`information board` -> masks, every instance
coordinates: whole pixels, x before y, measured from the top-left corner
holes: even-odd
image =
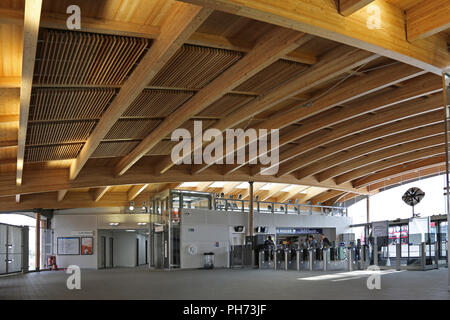
[[[80,238],[78,237],[58,237],[57,240],[57,254],[60,255],[79,255],[80,253]]]
[[[388,232],[389,222],[387,221],[381,221],[377,222],[372,222],[373,237],[388,237]]]

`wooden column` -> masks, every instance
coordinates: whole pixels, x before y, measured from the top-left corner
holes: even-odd
[[[369,223],[370,221],[370,199],[368,195],[366,198],[366,213],[367,221],[365,222]]]
[[[250,181],[249,184],[249,197],[250,201],[249,206],[249,222],[248,226],[249,229],[247,233],[249,236],[253,236],[253,231],[254,209],[254,202],[253,185],[253,181]]]
[[[36,215],[36,230],[35,235],[36,233],[35,250],[35,263],[36,271],[39,271],[40,269],[40,229],[41,225],[40,220],[40,214],[37,210]]]

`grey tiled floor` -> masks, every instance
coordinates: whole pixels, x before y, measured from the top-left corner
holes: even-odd
[[[446,268],[430,271],[406,271],[381,275],[381,290],[368,290],[366,284],[368,275],[327,273],[330,275],[335,274],[334,278],[310,280],[301,279],[314,276],[324,276],[322,272],[309,272],[258,270],[230,270],[226,269],[206,270],[152,271],[143,268],[135,269],[122,268],[106,270],[82,270],[81,290],[68,290],[66,286],[67,274],[61,271],[34,273],[0,278],[0,299],[449,299],[448,286],[448,272]]]

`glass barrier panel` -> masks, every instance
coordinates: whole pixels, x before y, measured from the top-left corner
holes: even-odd
[[[288,204],[287,207],[287,213],[290,214],[299,214],[299,206],[296,204]]]

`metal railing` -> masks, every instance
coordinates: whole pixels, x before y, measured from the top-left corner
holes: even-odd
[[[328,206],[304,204],[285,203],[279,202],[258,201],[254,201],[254,212],[257,213],[286,214],[312,215],[315,214],[329,216],[348,216],[347,207]],[[242,212],[248,212],[249,208],[250,200],[215,198],[214,201],[214,206],[215,210]]]

